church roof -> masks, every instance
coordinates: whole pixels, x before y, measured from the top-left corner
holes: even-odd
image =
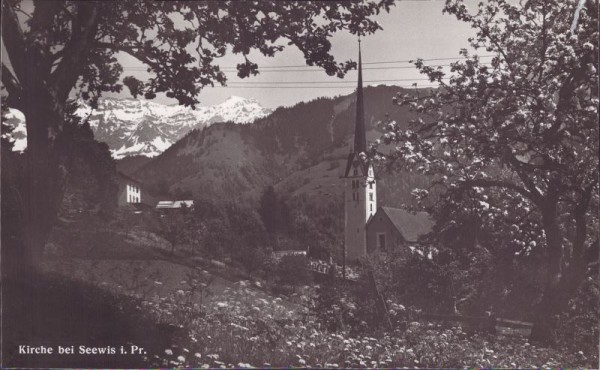
[[[363,160],[358,156],[359,153],[367,151],[366,132],[364,114],[364,101],[363,92],[362,69],[362,62],[360,44],[360,39],[359,41],[358,75],[358,84],[356,92],[356,114],[355,123],[354,144],[351,152],[348,157],[344,177],[348,177],[355,161],[357,161],[362,172],[360,176],[366,176],[368,171],[369,164]]]
[[[358,72],[358,84],[356,94],[356,119],[355,126],[354,149],[353,151],[357,153],[366,152],[367,150],[364,111],[363,85],[362,76],[362,65],[360,45],[360,39],[359,41],[359,49]]]
[[[432,230],[434,224],[427,212],[422,212],[412,213],[403,209],[388,207],[380,207],[377,213],[381,210],[385,213],[396,229],[399,231],[406,241],[412,242],[416,242],[420,236],[427,234]]]

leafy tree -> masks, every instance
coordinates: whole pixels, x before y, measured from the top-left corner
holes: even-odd
[[[266,187],[261,196],[258,211],[265,227],[268,232],[272,234],[277,233],[284,233],[289,231],[290,223],[290,211],[284,200],[279,197],[272,186]]]
[[[493,0],[481,4],[473,15],[460,0],[448,0],[444,10],[476,29],[476,36],[470,39],[471,47],[494,55],[489,65],[465,50],[460,51],[465,60],[452,63],[449,80],[442,69],[426,66],[422,60],[415,61],[416,67],[432,81],[440,84],[440,88],[413,96],[398,96],[395,103],[409,107],[419,115],[405,131],[392,122],[381,140],[397,148],[388,156],[403,168],[431,175],[432,188],[415,190],[416,197],[424,205],[426,200],[435,202],[429,207],[432,212],[450,209],[478,216],[482,226],[496,230],[503,247],[516,249],[518,254],[543,252],[545,263],[545,283],[532,336],[540,341],[552,339],[552,317],[565,310],[567,303],[584,279],[588,270],[588,250],[598,247],[598,72],[598,5],[593,1],[532,0],[515,5],[505,0]],[[432,197],[431,189],[436,189],[439,197]]]
[[[117,192],[116,173],[114,161],[112,160],[108,146],[104,143],[97,142],[94,138],[92,130],[87,122],[81,123],[81,119],[73,114],[75,107],[70,105],[61,139],[62,153],[61,163],[63,163],[66,174],[63,188],[64,196],[60,211],[66,213],[86,211],[94,211],[102,216],[107,217],[112,214],[117,205]]]
[[[394,0],[383,0],[376,2],[346,1],[338,3],[324,1],[310,2],[156,1],[33,1],[7,0],[2,2],[2,40],[8,58],[2,60],[2,83],[8,92],[8,105],[24,112],[27,126],[28,147],[23,214],[25,247],[19,248],[21,261],[14,263],[23,267],[23,274],[38,260],[55,218],[61,200],[60,137],[63,131],[66,103],[73,89],[83,98],[95,102],[102,92],[119,92],[125,84],[134,96],[155,97],[157,93],[164,93],[185,105],[196,105],[199,92],[203,87],[226,82],[226,77],[214,60],[229,51],[242,55],[243,60],[237,67],[239,77],[245,77],[258,73],[258,66],[247,57],[253,48],[269,57],[284,49],[286,42],[302,50],[308,64],[323,67],[328,74],[342,76],[355,65],[352,61],[338,64],[329,53],[331,48],[329,38],[337,31],[346,30],[354,34],[369,34],[381,27],[368,17],[388,9]],[[119,52],[126,53],[144,63],[153,77],[144,83],[129,75],[120,81],[123,69],[116,57]]]

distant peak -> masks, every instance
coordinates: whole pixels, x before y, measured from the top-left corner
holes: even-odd
[[[258,102],[254,99],[251,99],[233,95],[229,96],[223,103],[228,103],[247,102]]]
[[[233,95],[229,96],[226,100],[226,101],[235,100],[248,100],[246,99],[245,98]]]

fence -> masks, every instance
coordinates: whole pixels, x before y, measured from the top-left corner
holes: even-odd
[[[469,327],[474,329],[487,331],[492,333],[508,335],[529,336],[533,325],[532,323],[528,322],[498,318],[492,315],[488,316],[476,316],[450,315],[427,313],[419,313],[417,316],[423,319],[450,322],[459,322],[464,323]]]
[[[351,281],[357,281],[359,278],[359,274],[348,266],[346,266],[346,270],[344,275],[343,266],[338,266],[337,264],[315,259],[308,259],[308,269],[316,273],[327,275],[332,274],[332,269],[335,276],[339,278],[343,277],[345,274],[345,279]]]

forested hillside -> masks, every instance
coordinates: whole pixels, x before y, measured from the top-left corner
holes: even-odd
[[[256,199],[265,186],[274,185],[278,191],[287,196],[306,194],[308,200],[317,202],[341,193],[343,189],[339,180],[350,146],[355,119],[355,109],[354,94],[332,98],[321,98],[287,108],[280,108],[267,117],[256,121],[253,125],[216,124],[203,130],[192,131],[166,151],[136,171],[135,175],[156,191],[165,181],[173,194],[191,193],[196,198],[240,197]],[[394,120],[403,125],[414,116],[405,107],[393,107],[390,97],[399,92],[409,92],[397,87],[379,86],[365,89],[365,115],[369,140],[375,140],[380,134],[379,122]],[[396,205],[410,200],[410,189],[423,183],[423,178],[414,175],[406,174],[392,176],[381,170],[379,174],[380,186],[380,199],[387,204]]]

